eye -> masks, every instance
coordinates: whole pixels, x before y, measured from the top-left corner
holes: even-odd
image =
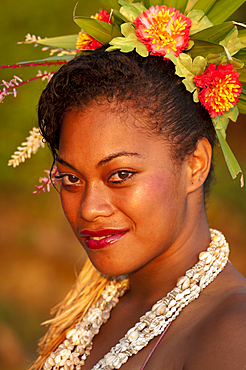
[[[126,170],[122,170],[114,173],[109,177],[108,181],[109,183],[118,184],[122,183],[133,177],[135,174],[135,172]]]
[[[55,177],[58,179],[61,179],[62,186],[66,187],[73,186],[79,186],[81,185],[81,181],[77,176],[70,174],[61,174]]]

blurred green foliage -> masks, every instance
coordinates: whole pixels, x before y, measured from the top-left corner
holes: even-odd
[[[38,81],[25,85],[18,90],[18,97],[9,96],[0,107],[0,164],[1,168],[0,197],[1,248],[0,291],[0,368],[6,370],[24,370],[34,358],[38,339],[45,331],[39,328],[39,323],[48,317],[49,309],[61,300],[75,279],[74,267],[78,272],[83,262],[82,252],[63,216],[59,201],[59,195],[54,191],[50,194],[31,195],[33,190],[44,170],[50,167],[52,159],[48,149],[40,149],[34,158],[14,169],[7,166],[7,161],[20,143],[25,140],[30,129],[37,125],[36,106],[40,94],[46,82]],[[0,21],[1,29],[0,36],[1,54],[0,63],[4,65],[47,56],[48,52],[41,52],[41,47],[35,48],[31,45],[17,45],[17,41],[23,41],[27,32],[37,36],[46,37],[78,33],[79,29],[71,18],[76,1],[38,0],[34,2],[30,0],[9,0],[1,3]],[[232,181],[219,150],[216,150],[215,157],[217,182],[213,189],[208,204],[208,213],[211,225],[224,231],[232,247],[231,259],[242,272],[246,275],[246,236],[244,231],[246,223],[246,189],[240,189],[238,180]],[[241,117],[238,123],[231,123],[228,130],[228,141],[246,174],[246,148],[245,144],[246,132],[245,117]],[[14,74],[19,75],[24,74],[26,79],[36,75],[38,68],[23,69],[1,69],[1,79],[10,80]],[[93,2],[82,1],[78,5],[77,14],[91,15],[87,8],[93,6]],[[241,22],[245,20],[245,5],[233,18]],[[94,9],[95,14],[99,9]]]

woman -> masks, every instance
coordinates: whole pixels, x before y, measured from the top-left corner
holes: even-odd
[[[116,368],[133,369],[243,369],[246,365],[245,345],[246,341],[246,281],[227,260],[227,244],[221,235],[209,230],[205,209],[205,200],[212,174],[212,149],[215,143],[215,131],[208,112],[198,103],[194,103],[191,93],[187,92],[172,63],[157,56],[142,57],[134,52],[124,54],[118,51],[106,52],[103,47],[88,55],[79,56],[64,66],[55,74],[42,94],[39,105],[40,128],[52,151],[61,178],[61,200],[66,217],[89,259],[74,288],[61,305],[42,344],[41,355],[32,369],[111,369]]]

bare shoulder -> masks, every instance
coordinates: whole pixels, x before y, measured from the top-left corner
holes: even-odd
[[[194,347],[194,352],[190,359],[189,364],[185,369],[197,369],[201,370],[205,369],[216,370],[220,369],[227,370],[246,370],[246,279],[239,274],[235,269],[229,268],[229,272],[224,283],[226,284],[228,277],[232,279],[232,283],[228,283],[228,289],[225,287],[224,291],[217,303],[200,324],[199,330],[197,330],[197,341],[193,341]]]

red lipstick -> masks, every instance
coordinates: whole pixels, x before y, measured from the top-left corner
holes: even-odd
[[[104,248],[109,245],[114,243],[123,237],[128,231],[127,229],[104,229],[95,231],[89,230],[83,230],[80,232],[80,236],[85,240],[86,246],[90,249],[100,249]]]

